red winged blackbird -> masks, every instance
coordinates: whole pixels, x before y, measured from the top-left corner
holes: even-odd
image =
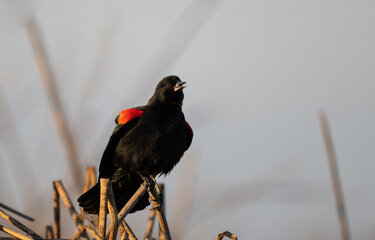
[[[167,175],[180,160],[186,150],[189,148],[192,141],[193,131],[185,119],[181,109],[184,96],[182,91],[186,82],[182,82],[177,76],[167,76],[160,81],[157,86],[153,95],[146,105],[124,110],[117,117],[115,121],[117,125],[112,134],[102,157],[99,169],[99,178],[110,178],[112,185],[117,209],[121,209],[133,195],[143,182],[140,175],[147,176]],[[78,198],[79,206],[83,208],[85,212],[98,215],[100,198],[100,184],[98,183]],[[146,193],[138,202],[131,211],[132,212],[144,209],[149,203],[149,197]]]

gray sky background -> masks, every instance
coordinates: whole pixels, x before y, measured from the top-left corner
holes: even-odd
[[[25,27],[28,19],[34,18],[38,24],[57,83],[59,92],[79,154],[83,174],[86,165],[97,165],[114,125],[113,120],[122,109],[146,103],[160,78],[170,74],[177,75],[189,85],[185,90],[184,112],[195,133],[193,144],[178,167],[165,179],[167,190],[167,213],[172,233],[180,239],[214,239],[218,233],[228,229],[243,239],[340,239],[340,234],[327,162],[317,116],[318,110],[325,110],[328,116],[334,141],[353,239],[375,239],[374,147],[375,137],[374,83],[375,71],[375,2],[362,0],[274,1],[231,1],[190,1],[105,1],[100,2],[84,1],[0,1],[0,182],[1,202],[33,216],[37,222],[28,224],[43,233],[45,224],[52,224],[52,181],[61,178],[74,201],[80,195],[73,181],[61,143],[53,124],[46,96],[37,72]],[[140,213],[130,216],[130,224],[142,237],[148,213]],[[192,207],[187,213],[181,210],[182,199],[190,199],[178,186],[195,187]],[[70,229],[69,217],[64,212],[67,223],[64,229]]]

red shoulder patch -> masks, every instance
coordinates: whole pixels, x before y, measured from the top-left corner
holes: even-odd
[[[116,123],[121,125],[125,124],[131,120],[142,115],[143,113],[143,111],[136,109],[126,109],[122,111],[121,111],[119,115],[116,119]]]
[[[192,135],[193,135],[193,131],[191,127],[187,121],[185,121],[186,125],[189,129]]]

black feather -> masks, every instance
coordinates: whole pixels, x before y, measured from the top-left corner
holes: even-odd
[[[174,167],[179,162],[185,151],[189,148],[192,141],[193,133],[189,125],[185,122],[185,118],[181,109],[184,96],[182,88],[174,89],[177,84],[183,84],[177,76],[168,76],[161,80],[158,84],[153,95],[150,99],[147,105],[135,108],[144,112],[142,115],[134,118],[123,124],[118,124],[114,130],[105,150],[102,157],[99,169],[99,178],[110,178],[111,180],[117,207],[120,210],[133,195],[143,182],[139,174],[155,176],[162,174],[167,175]],[[100,189],[99,183],[78,198],[79,205],[88,213],[97,214],[99,209]],[[148,199],[148,194],[145,194],[134,207],[131,212],[133,212],[144,209],[149,204]],[[117,116],[116,124],[119,118]]]

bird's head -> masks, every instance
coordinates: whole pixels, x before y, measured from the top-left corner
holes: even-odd
[[[182,107],[182,103],[184,96],[182,89],[186,87],[185,82],[181,81],[178,76],[173,76],[168,76],[164,78],[160,81],[156,87],[154,94],[150,100],[149,99],[149,103],[159,103],[176,104]]]

